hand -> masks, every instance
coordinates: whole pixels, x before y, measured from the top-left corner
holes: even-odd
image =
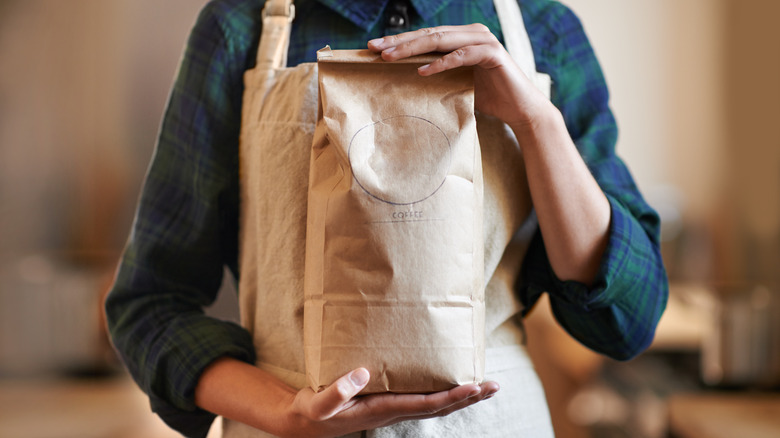
[[[386,426],[402,421],[443,416],[491,397],[499,388],[495,382],[459,386],[450,390],[431,394],[379,394],[357,397],[358,392],[364,388],[369,378],[368,371],[361,368],[347,374],[317,394],[309,388],[297,391],[270,374],[254,366],[229,357],[217,360],[203,371],[195,392],[195,403],[203,409],[243,423],[278,436],[301,437],[332,437],[363,430]]]
[[[532,198],[551,265],[558,278],[592,284],[599,270],[602,257],[608,242],[610,221],[610,204],[585,164],[569,134],[562,115],[546,97],[536,89],[485,25],[473,24],[464,26],[444,26],[419,30],[369,41],[368,48],[379,53],[385,61],[392,61],[429,52],[446,52],[442,58],[417,70],[421,75],[428,76],[462,66],[474,66],[475,108],[484,113],[497,117],[511,127],[522,149]]]
[[[352,432],[391,425],[401,421],[423,419],[444,416],[493,396],[499,388],[495,382],[487,382],[480,385],[472,384],[460,386],[447,391],[424,395],[416,394],[393,394],[387,393],[356,397],[369,381],[369,374],[367,370],[359,368],[342,377],[321,392],[316,393],[309,388],[302,389],[295,396],[291,408],[294,427],[290,431],[290,436],[303,437],[328,437],[341,435]]]
[[[368,41],[368,48],[373,51],[380,52],[383,60],[392,61],[416,55],[432,52],[445,52],[444,56],[431,64],[420,67],[418,71],[423,76],[428,76],[459,67],[466,66],[474,66],[475,96],[475,108],[482,112],[499,118],[517,131],[527,129],[535,125],[537,119],[554,109],[545,96],[535,88],[494,35],[482,23],[460,26],[443,26],[418,30]]]

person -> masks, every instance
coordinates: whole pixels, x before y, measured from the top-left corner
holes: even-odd
[[[527,313],[542,293],[548,292],[555,317],[570,334],[590,348],[621,361],[637,355],[649,345],[666,302],[668,285],[659,250],[659,218],[643,199],[623,162],[615,155],[616,125],[608,105],[608,93],[601,70],[577,17],[562,4],[549,0],[519,0],[538,71],[549,74],[553,84],[551,100],[538,91],[501,45],[505,33],[516,29],[501,29],[492,0],[354,0],[298,0],[287,61],[290,66],[316,60],[316,50],[329,44],[335,48],[369,48],[390,62],[420,53],[444,52],[442,59],[419,69],[424,77],[464,65],[475,66],[475,110],[506,123],[520,146],[537,225],[532,224],[530,242],[514,273],[489,273],[515,283],[511,296],[487,293],[488,309],[502,307],[501,318],[488,330],[488,346],[513,346],[512,361],[525,364],[491,372],[488,358],[488,381],[479,385],[465,385],[435,394],[383,394],[355,397],[370,377],[364,369],[353,370],[321,392],[291,385],[271,369],[254,366],[267,359],[269,339],[258,337],[252,322],[239,325],[204,316],[202,308],[215,300],[225,266],[239,280],[240,201],[239,148],[245,72],[253,68],[261,27],[263,0],[213,0],[205,6],[191,33],[169,101],[132,230],[105,308],[113,343],[137,383],[149,395],[152,408],[169,425],[187,436],[205,436],[216,414],[226,418],[225,436],[337,436],[361,432],[364,436],[552,436],[544,394],[524,352],[521,314]],[[242,320],[254,320],[254,308],[242,309]],[[265,291],[283,297],[291,291]],[[285,345],[279,348],[300,349],[300,345]],[[256,308],[275,306],[261,301]]]

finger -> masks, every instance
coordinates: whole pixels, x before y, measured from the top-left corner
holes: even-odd
[[[374,39],[368,42],[369,49],[376,51],[380,51],[397,46],[406,42],[429,35],[438,33],[461,32],[473,32],[490,33],[490,30],[485,25],[478,23],[468,25],[446,26],[441,26],[426,28],[394,35],[385,36],[381,38]]]
[[[434,52],[450,52],[468,46],[476,46],[485,45],[489,48],[492,44],[496,48],[501,48],[500,44],[492,34],[481,32],[434,32],[402,43],[383,50],[381,54],[382,58],[387,61],[393,61],[404,58],[417,55]]]
[[[486,69],[490,69],[501,65],[508,60],[502,59],[503,54],[503,48],[497,43],[499,47],[469,46],[459,48],[445,55],[431,63],[420,67],[417,71],[423,76],[428,76],[448,70],[465,66],[479,66]]]
[[[370,376],[368,371],[364,368],[358,368],[340,378],[321,392],[313,396],[308,411],[310,418],[321,421],[329,418],[352,405],[352,400],[367,384]]]
[[[480,385],[480,392],[477,394],[459,402],[453,404],[435,412],[420,414],[422,415],[414,415],[403,418],[404,421],[413,420],[417,420],[446,416],[452,413],[470,406],[493,397],[497,393],[500,388],[496,382],[487,382]]]
[[[419,419],[450,415],[449,414],[477,403],[488,398],[493,397],[500,387],[494,382],[487,382],[480,385],[478,393],[467,398],[452,404],[429,414],[424,414],[421,416],[414,416]]]
[[[397,419],[422,416],[429,417],[434,416],[438,412],[477,395],[481,392],[480,385],[470,384],[456,387],[450,390],[429,394],[382,394],[365,401],[369,403],[368,409],[378,417],[385,417]]]

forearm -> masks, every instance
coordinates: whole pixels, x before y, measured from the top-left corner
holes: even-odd
[[[205,369],[198,382],[195,392],[195,402],[200,408],[279,436],[284,436],[290,419],[288,406],[291,406],[297,391],[266,372],[247,363],[230,358],[221,358]]]
[[[511,126],[523,150],[531,194],[550,263],[556,275],[562,280],[573,280],[590,285],[596,277],[604,250],[608,241],[610,222],[610,206],[606,197],[588,169],[570,137],[560,113],[550,104],[533,119],[533,123]]]

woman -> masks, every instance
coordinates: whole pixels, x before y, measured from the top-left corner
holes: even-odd
[[[384,394],[355,398],[370,376],[362,369],[352,371],[320,393],[289,384],[276,369],[253,366],[268,362],[273,336],[260,336],[262,320],[243,299],[266,291],[246,290],[246,275],[239,276],[240,213],[238,155],[245,72],[253,67],[261,26],[262,0],[215,0],[207,5],[193,29],[174,88],[139,206],[137,219],[106,307],[113,340],[132,374],[150,397],[153,409],[169,424],[189,436],[204,436],[215,413],[227,417],[225,436],[317,436],[336,436],[363,431],[368,436],[552,436],[543,393],[523,350],[521,314],[527,312],[543,291],[549,292],[556,318],[573,336],[591,348],[618,359],[629,359],[649,345],[667,297],[667,283],[658,248],[658,218],[642,199],[625,166],[614,154],[616,131],[602,75],[577,18],[562,5],[546,0],[519,1],[538,70],[552,77],[552,102],[545,97],[502,47],[503,35],[524,29],[502,29],[491,0],[383,1],[297,1],[287,65],[314,60],[316,50],[328,44],[335,48],[370,48],[388,61],[434,51],[447,53],[441,60],[418,70],[424,77],[464,65],[475,66],[475,110],[505,122],[519,150],[517,173],[525,172],[537,223],[521,217],[494,251],[499,256],[487,274],[488,327],[488,381],[480,385],[466,385],[428,396]],[[243,327],[205,317],[200,309],[214,299],[226,265],[241,282]],[[515,248],[511,237],[524,222],[533,236],[527,248]],[[516,188],[497,178],[497,189],[512,193]],[[502,354],[511,366],[491,368]],[[301,371],[294,353],[287,370]],[[257,298],[264,310],[277,305],[266,299]]]

